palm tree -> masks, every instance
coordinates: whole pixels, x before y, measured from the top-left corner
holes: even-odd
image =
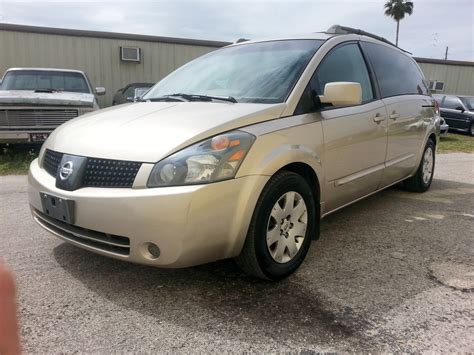
[[[411,15],[413,12],[414,3],[412,1],[400,0],[389,0],[384,4],[385,11],[385,15],[392,17],[397,23],[396,38],[396,46],[398,46],[399,32],[399,26],[400,22],[405,16],[405,14]]]

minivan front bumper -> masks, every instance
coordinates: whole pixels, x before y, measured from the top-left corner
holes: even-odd
[[[158,188],[83,188],[73,191],[65,191],[55,187],[55,179],[39,166],[37,158],[30,166],[28,195],[34,219],[44,228],[61,239],[93,252],[123,260],[161,267],[186,267],[236,256],[240,253],[257,200],[269,177],[265,176],[248,176],[212,184]],[[46,193],[60,198],[74,201],[74,226],[47,217],[43,212],[40,193]],[[154,259],[147,249],[148,243],[153,243],[159,247],[160,256]]]

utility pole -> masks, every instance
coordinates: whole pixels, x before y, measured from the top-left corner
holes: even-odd
[[[448,45],[446,48],[445,55],[444,59],[447,60],[448,54],[448,47],[449,49]]]

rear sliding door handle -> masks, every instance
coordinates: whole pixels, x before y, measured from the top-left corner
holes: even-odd
[[[400,117],[400,114],[397,113],[393,113],[389,115],[389,118],[393,120],[394,120]]]
[[[385,117],[378,113],[377,113],[373,119],[374,122],[379,123],[385,120]]]

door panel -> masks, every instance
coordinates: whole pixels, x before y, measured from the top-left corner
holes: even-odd
[[[463,113],[459,110],[451,109],[442,109],[441,112],[441,116],[445,119],[448,124],[450,128],[463,129],[468,129],[470,126],[470,122],[468,118],[466,117],[467,115]]]
[[[326,210],[331,211],[368,194],[375,191],[378,187],[381,180],[386,152],[387,139],[386,132],[388,118],[383,102],[379,100],[364,105],[352,107],[321,111],[323,132],[325,143],[324,163],[325,169]]]
[[[434,113],[434,109],[428,106],[432,105],[432,98],[420,95],[404,95],[382,99],[386,105],[389,119],[388,124],[388,139],[386,159],[386,168],[383,175],[381,187],[386,186],[411,174],[416,167],[417,163],[417,155],[423,143],[425,129],[429,122],[433,119]]]

